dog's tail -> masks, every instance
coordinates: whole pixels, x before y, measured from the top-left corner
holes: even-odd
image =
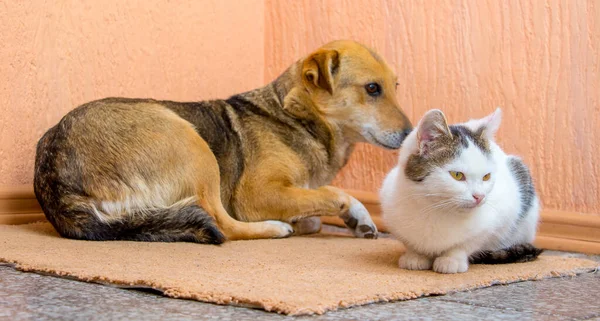
[[[85,202],[69,206],[47,206],[44,202],[40,202],[46,216],[61,236],[68,238],[97,241],[123,240],[159,242],[190,242],[208,244],[221,244],[227,239],[218,228],[213,218],[201,207],[195,203],[179,204],[171,207],[136,210],[125,213],[119,217],[111,217]]]
[[[540,249],[528,243],[514,245],[508,248],[494,251],[484,251],[471,255],[469,259],[471,264],[496,264],[519,263],[531,261],[535,260],[544,250]]]
[[[215,223],[213,218],[201,207],[195,204],[191,204],[184,207],[146,210],[142,213],[130,215],[123,220],[112,222],[100,228],[98,231],[104,230],[108,238],[124,240],[166,242],[190,242],[208,244],[220,244],[224,242],[226,238],[218,228]],[[96,232],[97,237],[100,233]]]

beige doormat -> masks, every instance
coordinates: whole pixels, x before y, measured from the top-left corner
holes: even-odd
[[[0,226],[0,261],[15,264],[19,270],[42,272],[88,281],[129,286],[151,287],[161,291],[167,296],[216,303],[258,308],[279,313],[295,315],[308,314],[321,314],[327,311],[376,302],[385,302],[473,289],[498,284],[576,274],[597,269],[598,263],[588,260],[548,256],[542,256],[536,261],[528,263],[490,266],[475,265],[465,274],[443,275],[428,271],[406,271],[398,268],[396,263],[403,247],[398,242],[388,239],[368,240],[336,235],[319,235],[308,237],[294,237],[286,239],[230,242],[220,246],[179,243],[101,242],[78,241],[60,238],[48,222],[14,226]]]

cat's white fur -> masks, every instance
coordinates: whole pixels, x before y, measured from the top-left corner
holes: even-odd
[[[463,125],[475,131],[482,126],[486,126],[485,134],[489,140],[491,152],[490,161],[473,142],[454,160],[430,173],[423,182],[414,182],[405,176],[404,168],[410,155],[419,152],[418,132],[427,115],[405,140],[399,156],[398,165],[387,175],[380,192],[385,224],[395,236],[405,244],[407,251],[399,260],[400,268],[417,270],[428,269],[443,273],[467,272],[469,255],[479,251],[503,249],[516,244],[531,243],[535,236],[539,213],[539,202],[536,196],[531,207],[523,219],[519,221],[521,201],[519,187],[508,166],[508,159],[515,156],[506,155],[492,139],[500,124],[501,112],[498,108],[492,115],[485,118],[464,123]],[[466,177],[466,181],[456,181],[448,171],[461,171]],[[473,194],[485,195],[483,202],[476,207]],[[481,180],[488,173],[492,173],[489,181]]]

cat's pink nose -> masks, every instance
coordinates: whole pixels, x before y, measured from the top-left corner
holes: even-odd
[[[472,196],[474,200],[477,205],[481,203],[482,200],[484,199],[485,195],[481,194],[472,194]]]

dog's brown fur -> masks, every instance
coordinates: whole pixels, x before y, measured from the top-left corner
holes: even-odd
[[[73,110],[41,138],[37,150],[34,184],[36,195],[48,219],[62,236],[71,238],[95,240],[122,239],[156,241],[187,241],[218,244],[226,240],[284,237],[292,233],[291,222],[303,233],[319,231],[320,223],[311,216],[340,215],[357,236],[376,237],[377,230],[362,204],[340,190],[327,185],[344,165],[356,142],[368,142],[388,148],[398,148],[412,126],[398,106],[395,95],[396,77],[384,61],[373,51],[352,41],[337,41],[328,44],[293,65],[275,81],[264,87],[223,100],[189,103],[140,99],[110,98],[88,103]],[[381,95],[368,95],[365,85],[378,82]]]

